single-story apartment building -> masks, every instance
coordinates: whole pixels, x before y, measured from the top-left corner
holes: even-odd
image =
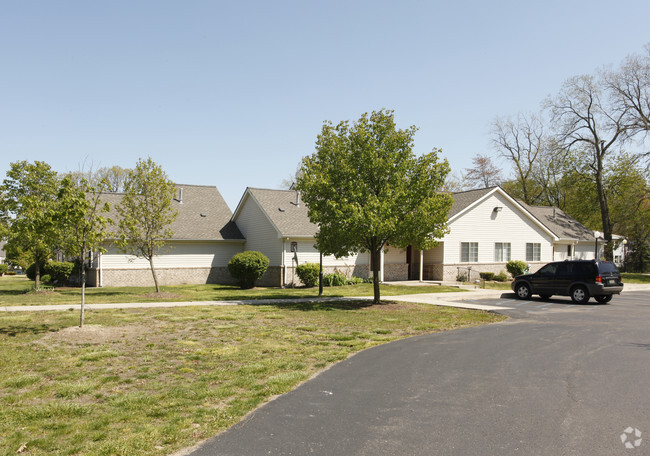
[[[153,259],[162,285],[193,283],[234,283],[227,270],[228,260],[239,251],[258,250],[269,258],[270,266],[258,284],[269,286],[290,286],[300,284],[295,267],[306,262],[319,263],[320,255],[314,244],[318,227],[309,221],[307,208],[297,191],[247,187],[233,214],[215,186],[178,185],[178,195],[173,204],[179,215],[172,226],[174,233],[167,246]],[[480,272],[502,272],[509,260],[525,260],[533,271],[553,260],[596,258],[602,248],[593,232],[557,208],[528,205],[511,197],[499,186],[451,194],[454,201],[448,217],[448,232],[434,248],[422,252],[410,247],[403,249],[388,246],[382,253],[380,275],[381,281],[422,280],[455,281],[460,275],[474,280]],[[148,262],[120,252],[112,242],[107,242],[106,253],[93,257],[89,284],[99,286],[154,285]],[[324,273],[338,271],[348,276],[371,277],[369,253],[358,253],[342,258],[323,255]],[[123,195],[112,192],[104,197],[112,206],[111,216],[114,220],[118,217],[115,208]]]

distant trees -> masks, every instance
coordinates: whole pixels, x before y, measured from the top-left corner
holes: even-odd
[[[43,266],[60,244],[61,238],[61,227],[57,222],[59,181],[56,173],[46,162],[36,161],[32,163],[25,161],[19,161],[10,164],[10,168],[0,188],[0,219],[4,225],[3,236],[7,239],[8,251],[19,252],[23,255],[28,254],[35,264],[35,285],[38,290],[40,286],[40,279]]]
[[[608,244],[605,254],[608,259],[612,260],[613,232],[626,236],[632,231],[630,220],[612,209],[612,198],[620,198],[614,177],[619,161],[627,162],[633,175],[640,171],[637,159],[642,153],[623,153],[626,147],[634,146],[636,140],[643,141],[650,130],[650,46],[646,46],[645,54],[629,56],[617,70],[601,70],[595,75],[583,75],[570,78],[564,83],[557,95],[548,98],[544,104],[544,110],[540,116],[519,115],[515,118],[497,119],[493,122],[492,141],[498,154],[509,161],[513,170],[513,179],[504,183],[506,189],[529,204],[555,205],[570,213],[586,225],[603,232]],[[598,218],[597,222],[593,219],[594,211]]]
[[[500,185],[502,180],[501,174],[501,170],[494,165],[490,157],[485,155],[478,154],[472,159],[473,167],[465,169],[465,173],[464,177],[466,185],[472,188],[485,188]]]

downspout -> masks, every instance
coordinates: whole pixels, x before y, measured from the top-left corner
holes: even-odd
[[[99,287],[103,287],[103,275],[102,260],[102,256],[103,256],[101,252],[98,252],[97,256],[98,262],[98,282],[97,286]]]
[[[384,282],[384,249],[383,247],[380,251],[380,256],[379,275],[379,282],[382,283]]]
[[[286,275],[285,256],[286,242],[285,238],[282,238],[282,258],[281,262],[282,272],[282,282],[281,287],[284,288],[286,284]]]
[[[422,250],[420,250],[420,255],[419,274],[419,281],[422,282],[423,282],[423,271],[424,255],[424,251]]]

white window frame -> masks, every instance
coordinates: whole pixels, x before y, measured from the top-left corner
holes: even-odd
[[[494,261],[497,262],[507,262],[511,260],[511,254],[512,248],[510,242],[495,242]]]
[[[470,263],[478,263],[478,248],[479,242],[461,242],[461,262]]]
[[[526,261],[541,261],[541,243],[526,243]]]

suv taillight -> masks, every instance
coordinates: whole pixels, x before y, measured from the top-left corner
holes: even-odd
[[[598,283],[602,283],[602,276],[598,275],[595,279],[596,282]]]

